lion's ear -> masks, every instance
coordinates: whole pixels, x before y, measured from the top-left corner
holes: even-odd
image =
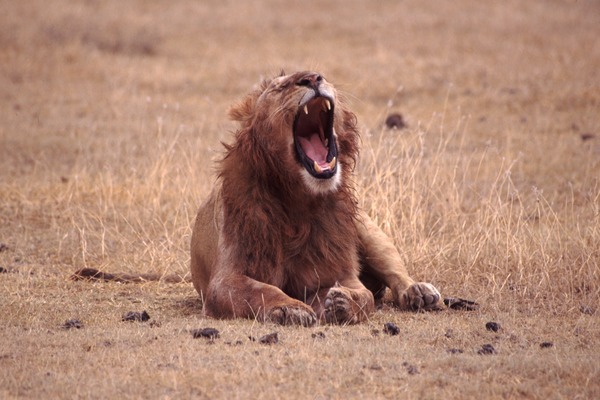
[[[251,95],[245,97],[242,101],[236,104],[229,109],[228,114],[232,120],[240,122],[244,122],[249,120],[253,114],[254,109],[256,101],[256,97]]]
[[[231,119],[243,123],[249,121],[255,112],[256,104],[259,98],[269,87],[273,79],[263,79],[260,83],[256,85],[253,91],[240,102],[229,109],[228,114]]]

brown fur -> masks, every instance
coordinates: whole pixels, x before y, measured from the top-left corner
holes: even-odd
[[[391,288],[395,304],[405,308],[432,308],[439,303],[439,293],[430,284],[416,284],[409,278],[391,241],[357,207],[350,174],[358,154],[358,134],[355,116],[343,106],[331,85],[315,73],[302,72],[265,82],[230,111],[230,116],[241,124],[232,145],[226,145],[226,153],[220,165],[218,185],[198,212],[191,245],[191,269],[194,286],[204,299],[206,315],[222,318],[247,317],[287,324],[311,325],[319,319],[342,323],[363,321],[374,309],[374,292],[379,294],[386,286]],[[334,120],[340,181],[335,185],[324,180],[314,180],[314,185],[330,185],[321,190],[301,176],[302,166],[294,152],[293,124],[308,83],[316,85],[335,102]],[[370,286],[368,290],[359,278],[362,270],[362,280]]]

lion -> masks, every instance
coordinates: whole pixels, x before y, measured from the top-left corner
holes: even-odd
[[[229,111],[230,117],[239,124],[232,144],[225,145],[225,153],[218,166],[218,177],[215,187],[200,208],[195,221],[191,242],[191,274],[193,285],[202,298],[205,315],[221,319],[250,318],[286,325],[312,326],[318,322],[352,324],[365,321],[372,313],[388,287],[394,306],[406,310],[431,310],[441,307],[439,291],[430,283],[416,282],[410,277],[394,244],[357,204],[352,176],[359,152],[359,135],[356,116],[347,109],[333,85],[317,72],[303,71],[266,80]]]
[[[232,144],[225,144],[225,153],[219,164],[216,185],[197,213],[191,240],[191,281],[202,299],[205,315],[219,319],[248,318],[285,325],[313,326],[318,323],[354,324],[367,320],[386,293],[395,307],[404,310],[434,310],[443,308],[439,291],[430,283],[416,282],[410,277],[395,245],[357,204],[352,174],[359,154],[359,135],[356,116],[347,109],[333,85],[317,72],[303,71],[266,80],[229,111],[229,116],[240,124]],[[133,282],[152,280],[181,281],[180,277],[149,274],[109,274],[85,267],[73,275],[73,279],[97,279]]]

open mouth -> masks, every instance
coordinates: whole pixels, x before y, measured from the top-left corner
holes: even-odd
[[[334,176],[337,171],[337,148],[333,132],[334,108],[333,100],[327,97],[321,96],[316,96],[300,106],[295,118],[293,130],[295,150],[299,160],[306,170],[314,177],[320,179],[328,179]]]

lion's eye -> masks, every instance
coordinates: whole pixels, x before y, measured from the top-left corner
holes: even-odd
[[[275,91],[281,91],[289,87],[290,83],[289,81],[285,81],[277,84],[274,88]]]
[[[318,85],[323,79],[321,75],[316,74],[312,74],[299,80],[296,83],[297,86],[307,86]]]

